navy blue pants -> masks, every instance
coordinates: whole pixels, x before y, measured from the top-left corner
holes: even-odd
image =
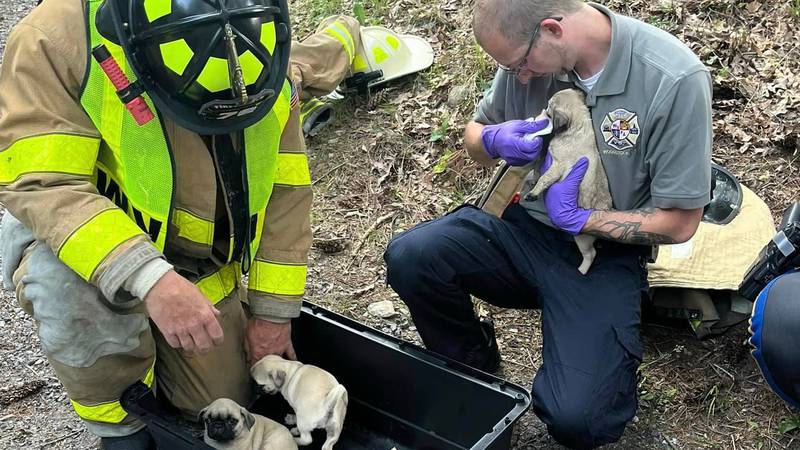
[[[533,381],[533,409],[556,441],[571,448],[591,448],[617,441],[636,412],[636,371],[642,356],[639,334],[641,294],[646,280],[641,248],[598,240],[598,253],[587,275],[582,275],[576,270],[582,258],[571,236],[535,221],[518,205],[511,205],[501,219],[470,206],[464,206],[439,219],[423,223],[393,238],[385,251],[388,282],[408,306],[416,326],[427,348],[460,361],[468,350],[484,340],[470,297],[475,296],[499,307],[542,310],[543,362]]]

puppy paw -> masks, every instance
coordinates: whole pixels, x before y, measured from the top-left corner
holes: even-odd
[[[311,444],[313,441],[310,431],[304,431],[300,433],[300,437],[296,438],[295,437],[296,444],[297,443],[302,446]]]
[[[307,445],[315,441],[311,437],[311,433],[300,433],[300,437],[295,437],[293,441],[297,442],[297,445]]]
[[[298,428],[296,427],[294,427],[289,430],[293,437],[294,436],[296,438],[300,436],[300,432]]]
[[[284,420],[286,425],[294,425],[297,423],[296,416],[295,414],[287,414]]]

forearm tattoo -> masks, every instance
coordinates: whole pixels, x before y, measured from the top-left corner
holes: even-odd
[[[631,216],[631,219],[623,222],[607,218],[611,213],[607,211],[596,211],[592,213],[591,219],[594,223],[593,229],[588,233],[590,234],[604,238],[637,245],[649,245],[672,244],[676,243],[675,239],[668,235],[644,231],[641,230],[644,219],[655,214],[656,210],[653,208],[644,208],[638,210],[628,211],[624,214]],[[641,220],[636,220],[639,216]]]

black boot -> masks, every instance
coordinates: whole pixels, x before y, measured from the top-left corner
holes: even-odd
[[[494,373],[499,369],[501,358],[495,335],[495,331],[492,321],[488,320],[481,320],[480,325],[486,342],[468,349],[462,362],[470,366],[488,373]]]
[[[129,436],[117,437],[107,437],[101,438],[101,450],[155,450],[156,446],[152,437],[147,428],[145,428]]]

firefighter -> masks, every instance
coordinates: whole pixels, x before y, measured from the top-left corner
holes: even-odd
[[[179,410],[192,416],[214,399],[225,396],[247,406],[254,399],[248,373],[249,363],[271,353],[294,358],[290,320],[299,315],[306,278],[310,231],[311,184],[299,116],[297,90],[289,66],[291,39],[286,2],[266,0],[230,0],[222,4],[200,0],[46,0],[16,26],[9,38],[0,75],[0,201],[7,209],[0,228],[4,286],[15,291],[20,306],[36,320],[42,347],[79,416],[105,449],[147,449],[154,445],[143,424],[126,414],[118,401],[125,388],[139,380],[158,389]],[[249,290],[240,284],[243,273],[249,274]]]
[[[475,161],[489,167],[501,159],[524,175],[526,165],[547,172],[549,160],[543,138],[538,135],[549,127],[549,119],[534,120],[555,92],[572,87],[583,91],[591,111],[592,129],[613,198],[613,208],[605,211],[579,208],[578,189],[589,163],[583,158],[536,200],[528,200],[520,177],[510,190],[501,180],[482,210],[466,205],[440,219],[423,223],[391,239],[385,254],[388,282],[407,305],[426,347],[484,371],[496,371],[501,361],[493,324],[479,321],[474,312],[471,295],[503,308],[542,308],[542,363],[532,383],[533,409],[556,441],[570,448],[589,449],[617,441],[637,410],[636,372],[642,356],[639,332],[641,295],[646,287],[645,263],[653,245],[683,243],[693,236],[709,198],[711,170],[711,77],[703,64],[686,46],[662,30],[610,11],[601,5],[575,0],[532,0],[518,1],[478,0],[472,23],[478,44],[502,66],[464,133],[465,148]],[[597,236],[597,255],[587,275],[577,271],[581,258],[572,236],[582,233]]]

